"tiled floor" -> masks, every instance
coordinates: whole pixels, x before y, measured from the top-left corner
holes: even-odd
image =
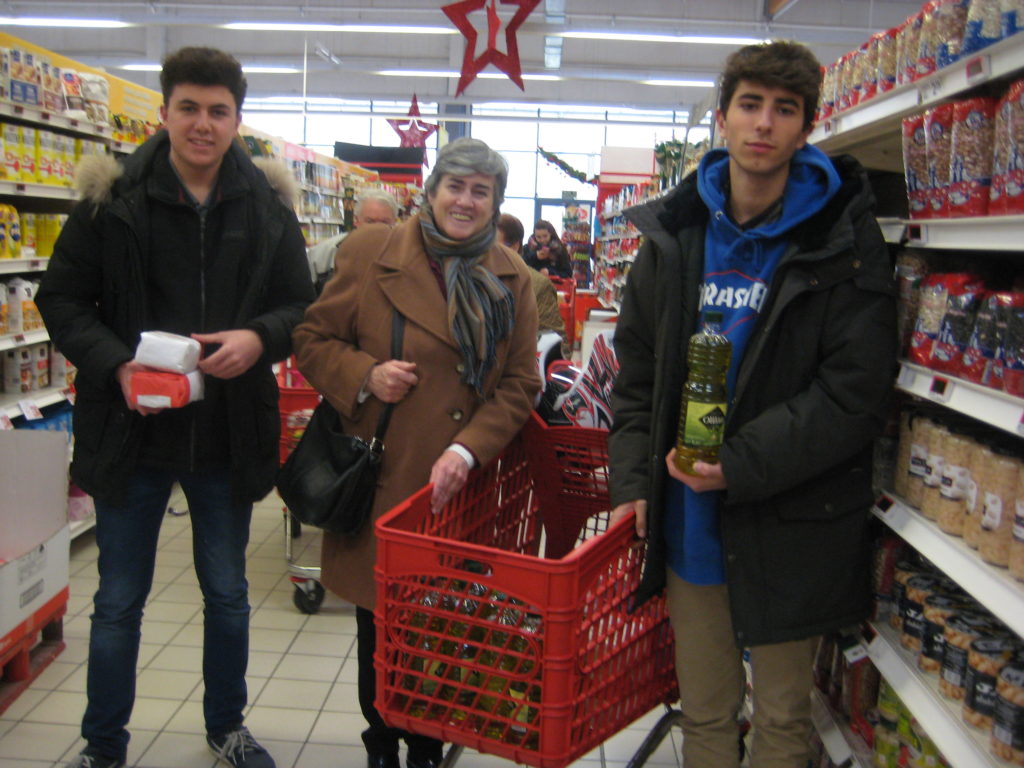
[[[255,507],[248,565],[252,622],[249,674],[250,707],[246,722],[261,743],[270,750],[280,768],[364,768],[365,758],[359,735],[364,725],[356,699],[355,617],[352,607],[329,595],[317,615],[304,615],[294,607],[284,554],[281,503],[274,497]],[[162,529],[155,581],[144,619],[136,704],[130,726],[129,765],[138,768],[211,768],[215,763],[203,739],[200,666],[202,629],[201,599],[192,565],[189,517],[166,516]],[[0,768],[49,768],[62,765],[83,747],[78,728],[85,703],[86,656],[92,596],[96,586],[96,548],[91,531],[72,542],[70,597],[64,624],[65,650],[0,717]],[[660,714],[656,710],[603,745],[608,768],[623,768]],[[674,730],[647,764],[679,767],[679,732]],[[457,761],[458,768],[502,768],[511,762],[466,750]],[[305,531],[296,550],[298,563],[316,565],[319,535]],[[575,768],[601,767],[601,752],[594,751],[575,764]],[[183,500],[172,500],[172,506],[184,507]]]

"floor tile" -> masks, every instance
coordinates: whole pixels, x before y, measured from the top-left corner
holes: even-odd
[[[301,655],[290,653],[282,657],[274,674],[274,678],[289,680],[305,680],[333,682],[342,666],[344,659],[334,656],[310,655]]]
[[[283,611],[266,608],[261,608],[252,613],[250,624],[253,628],[300,630],[307,622],[309,616],[299,613],[295,608]]]
[[[192,673],[185,673],[178,671],[144,669],[138,674],[137,689],[137,695],[181,701],[185,700],[201,683],[201,675],[199,671]]]
[[[39,760],[59,760],[79,736],[79,726],[25,722],[21,722],[6,732],[0,742],[0,758],[15,759],[21,758]]]
[[[329,633],[315,632],[303,630],[295,638],[289,650],[289,654],[296,654],[322,656],[333,656],[345,658],[353,647],[355,642],[355,637]]]
[[[10,704],[0,717],[0,737],[4,731],[5,722],[9,728],[21,719],[51,693],[52,691],[38,688],[33,685],[23,691]]]
[[[293,768],[338,768],[342,766],[360,768],[366,764],[366,752],[362,746],[349,746],[307,743],[303,748]]]
[[[254,628],[250,630],[250,650],[286,652],[298,633],[294,630],[285,630]]]
[[[309,680],[288,680],[275,678],[268,681],[258,698],[251,699],[259,706],[268,706],[292,709],[314,710],[319,712],[331,688],[331,682],[320,682]]]
[[[309,742],[329,744],[344,744],[358,746],[362,744],[360,735],[362,730],[366,728],[366,722],[361,714],[342,712],[325,712],[320,713],[312,732],[309,737]]]
[[[86,703],[86,696],[84,692],[52,691],[22,719],[25,722],[44,723],[58,725],[71,725],[76,727],[80,724]]]
[[[189,734],[169,732],[165,731],[157,736],[135,762],[141,768],[182,768],[186,766],[198,768],[211,768],[215,759],[209,750],[202,732]]]
[[[186,624],[201,613],[202,608],[198,601],[191,603],[157,601],[146,605],[144,612],[144,625],[146,620],[170,622],[176,622],[180,624]]]
[[[305,709],[292,709],[268,706],[255,706],[246,717],[246,724],[258,740],[294,741],[306,742],[319,714],[317,710]]]
[[[174,582],[160,587],[155,586],[149,598],[150,605],[156,600],[194,605],[200,605],[203,600],[201,591],[197,584],[179,583]]]
[[[159,731],[163,730],[167,724],[184,704],[173,699],[162,699],[137,696],[135,702],[129,727],[133,733],[138,730]]]
[[[202,701],[189,701],[179,703],[177,709],[164,726],[163,730],[180,733],[204,733],[205,726]]]
[[[357,713],[361,712],[358,701],[358,688],[356,684],[344,682],[345,683],[336,683],[332,688],[323,707],[324,711],[352,713]]]
[[[156,670],[168,670],[192,672],[202,669],[203,649],[198,647],[170,645],[164,647],[147,665],[147,669]]]

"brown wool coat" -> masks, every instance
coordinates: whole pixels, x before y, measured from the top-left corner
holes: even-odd
[[[494,244],[482,263],[506,284],[515,298],[516,317],[512,334],[498,345],[497,360],[486,381],[483,400],[458,378],[463,358],[451,336],[447,318],[447,305],[424,251],[418,220],[414,219],[391,230],[378,224],[360,228],[343,241],[336,258],[336,272],[293,335],[299,369],[339,412],[345,432],[370,438],[383,404],[372,396],[360,405],[357,396],[372,366],[389,359],[393,307],[406,317],[402,359],[417,363],[418,384],[394,409],[387,436],[381,478],[373,509],[374,520],[427,483],[433,463],[453,441],[464,445],[484,464],[496,456],[525,422],[541,384],[536,367],[537,312],[529,275],[521,259],[503,246]],[[321,581],[328,589],[349,601],[372,610],[375,603],[374,567],[377,542],[371,525],[354,538],[324,533]]]

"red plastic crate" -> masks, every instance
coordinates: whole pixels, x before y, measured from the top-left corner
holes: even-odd
[[[388,724],[540,768],[563,768],[659,704],[677,699],[671,631],[663,598],[653,599],[634,610],[633,594],[639,582],[646,543],[635,538],[632,515],[608,531],[607,454],[605,431],[572,427],[550,428],[534,417],[498,460],[473,474],[463,491],[438,514],[431,514],[427,486],[377,521],[377,707]]]
[[[320,400],[320,396],[317,391],[309,387],[289,387],[279,386],[280,393],[279,406],[281,420],[280,459],[282,465],[304,432],[309,416]]]

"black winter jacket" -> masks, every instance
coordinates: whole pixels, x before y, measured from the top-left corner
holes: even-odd
[[[872,500],[870,445],[885,423],[896,361],[895,293],[889,254],[872,215],[873,199],[864,172],[850,157],[832,159],[843,185],[822,211],[793,230],[789,246],[776,271],[740,367],[735,395],[728,411],[720,459],[728,487],[719,516],[734,635],[739,647],[811,637],[862,620],[869,609],[869,507]],[[645,237],[627,282],[614,341],[621,367],[612,396],[615,420],[610,437],[612,504],[647,499],[649,551],[638,598],[645,599],[663,589],[666,573],[664,510],[668,475],[664,461],[676,435],[688,337],[697,329],[707,209],[698,193],[694,173],[665,198],[626,211]]]
[[[230,466],[234,496],[239,501],[255,501],[270,492],[278,461],[280,424],[277,387],[270,365],[291,353],[291,332],[313,298],[303,239],[294,214],[237,142],[232,144],[221,165],[215,196],[203,218],[188,200],[169,163],[167,135],[161,130],[118,166],[105,157],[79,173],[84,199],[74,209],[55,246],[37,301],[52,340],[78,369],[74,415],[75,451],[71,470],[75,483],[94,496],[116,498],[138,464],[188,471]],[[206,397],[198,403],[144,417],[127,409],[116,376],[116,367],[132,358],[142,330],[162,330],[185,334],[240,328],[254,330],[263,341],[264,355],[248,372],[228,381],[206,376]]]

